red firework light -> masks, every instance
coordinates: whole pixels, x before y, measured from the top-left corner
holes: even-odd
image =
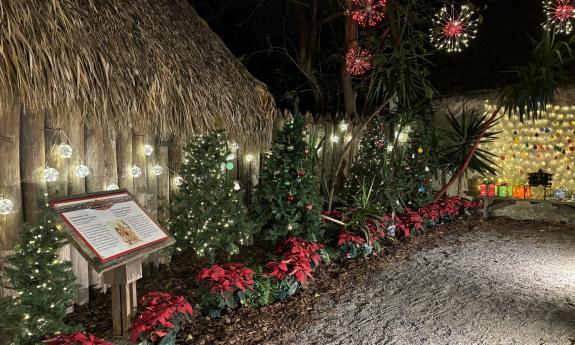
[[[353,47],[347,52],[345,61],[346,63],[346,69],[350,74],[354,76],[358,76],[362,75],[366,72],[372,68],[371,61],[370,63],[371,55],[368,50],[361,48],[357,48]]]
[[[562,22],[570,19],[572,16],[575,9],[572,5],[568,4],[562,4],[556,7],[555,14],[556,19]]]
[[[352,13],[352,19],[356,22],[363,27],[371,27],[375,26],[382,21],[385,15],[384,12],[386,5],[386,0],[353,0],[354,6]]]
[[[443,33],[448,37],[457,37],[461,35],[463,28],[463,26],[461,22],[453,21],[454,20],[450,20],[445,23],[445,25],[443,29]]]

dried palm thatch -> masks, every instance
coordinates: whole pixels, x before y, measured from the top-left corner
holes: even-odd
[[[133,126],[139,128],[153,128],[163,139],[173,135],[194,133],[217,128],[226,128],[232,138],[251,146],[269,142],[275,104],[265,86],[256,80],[233,56],[220,39],[185,0],[10,0],[0,2],[0,57],[0,79],[6,99],[16,99],[32,110],[47,109],[57,115],[80,116],[92,124],[111,122],[119,126]]]

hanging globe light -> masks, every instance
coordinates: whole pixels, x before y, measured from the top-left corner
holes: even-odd
[[[162,174],[163,170],[163,168],[158,164],[157,164],[152,167],[152,173],[153,171],[154,175],[159,176]]]
[[[10,214],[13,210],[14,209],[14,205],[12,201],[9,199],[0,196],[0,215],[6,215]]]
[[[82,164],[81,164],[76,167],[76,171],[75,172],[77,177],[81,178],[85,178],[86,177],[90,174],[90,170],[89,169],[86,165]]]
[[[50,167],[46,167],[44,170],[44,180],[47,182],[53,182],[57,181],[59,177],[59,173],[57,169]]]
[[[174,180],[175,185],[177,186],[181,186],[183,184],[184,180],[181,176],[176,176]]]
[[[145,144],[143,148],[144,154],[147,156],[149,156],[153,153],[154,149],[151,145],[147,144]]]
[[[73,153],[73,149],[70,145],[66,144],[62,144],[57,147],[57,152],[61,157],[65,158],[69,158],[71,157]]]
[[[133,178],[136,178],[141,176],[142,175],[142,171],[139,167],[135,166],[134,166],[130,169],[130,173]]]

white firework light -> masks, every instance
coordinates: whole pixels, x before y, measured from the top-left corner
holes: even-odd
[[[549,0],[544,2],[544,9],[547,19],[543,26],[545,30],[552,32],[564,34],[570,34],[573,28],[573,20],[575,17],[575,2],[570,0]]]
[[[452,5],[449,7],[444,7],[433,17],[433,26],[430,30],[430,35],[431,41],[437,49],[449,52],[460,52],[462,48],[467,47],[471,39],[475,38],[476,33],[479,20],[475,17],[475,13],[468,5],[462,5],[459,9]]]

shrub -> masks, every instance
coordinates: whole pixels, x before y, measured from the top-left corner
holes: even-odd
[[[134,341],[140,340],[149,343],[157,343],[162,345],[175,344],[176,336],[180,328],[182,322],[186,320],[193,314],[193,309],[183,296],[178,296],[169,293],[155,292],[150,292],[141,299],[142,310],[133,323],[131,329],[131,340]]]

